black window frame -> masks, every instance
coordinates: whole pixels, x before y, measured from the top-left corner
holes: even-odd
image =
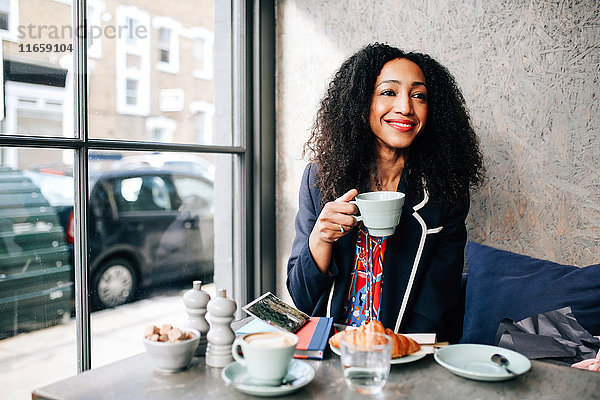
[[[87,214],[89,190],[88,171],[88,155],[91,150],[191,152],[201,153],[226,154],[232,155],[234,204],[233,245],[235,256],[230,270],[222,276],[229,276],[229,281],[221,284],[231,290],[230,295],[238,304],[238,317],[243,316],[239,307],[266,291],[275,291],[276,255],[275,246],[275,109],[274,105],[275,65],[275,6],[273,1],[241,0],[219,1],[216,27],[228,18],[219,38],[214,37],[226,45],[220,60],[214,56],[215,64],[222,62],[229,63],[230,76],[224,78],[230,91],[225,97],[231,102],[231,121],[226,121],[240,141],[228,146],[139,142],[88,138],[87,17],[87,0],[74,0],[72,4],[72,23],[82,35],[73,37],[74,137],[53,137],[10,135],[0,135],[0,146],[55,149],[69,149],[74,151],[75,235],[74,267],[75,273],[75,300],[77,343],[77,373],[91,369],[91,337],[87,253]]]

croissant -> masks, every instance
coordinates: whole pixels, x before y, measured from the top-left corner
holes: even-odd
[[[390,329],[385,329],[380,321],[374,321],[367,322],[367,323],[358,328],[359,333],[352,336],[353,343],[366,345],[368,339],[375,340],[373,335],[369,335],[370,332],[384,333],[392,338],[392,358],[399,358],[419,351],[421,347],[416,341],[400,334],[396,334]],[[349,331],[340,331],[331,337],[328,341],[330,345],[339,349],[342,336],[343,336]]]

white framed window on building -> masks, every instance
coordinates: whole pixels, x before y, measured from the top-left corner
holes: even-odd
[[[12,81],[6,81],[5,86],[5,97],[6,114],[3,124],[2,134],[32,135],[48,137],[62,135],[65,122],[63,118],[63,105],[67,99],[65,88]],[[19,156],[19,151],[13,147],[6,147],[2,152],[3,165],[16,169],[26,162],[28,157]],[[61,159],[58,153],[54,152],[53,156],[57,162]]]
[[[213,130],[214,108],[214,104],[204,101],[195,101],[190,104],[189,110],[194,116],[194,135],[195,141],[199,144],[213,144]]]
[[[156,48],[158,53],[156,69],[162,72],[172,73],[174,74],[179,73],[180,65],[180,53],[179,49],[180,41],[179,39],[182,28],[181,24],[175,20],[169,17],[164,17],[158,16],[152,18],[152,25],[156,32],[157,37],[156,42]]]
[[[63,103],[65,100],[65,88],[27,83],[7,81],[5,85],[6,107],[6,117],[4,123],[4,132],[11,134],[21,134],[43,136],[62,136],[62,131]]]
[[[209,80],[213,78],[213,55],[214,33],[205,28],[196,28],[192,30],[191,37],[193,41],[193,50],[194,68],[192,73],[195,78]]]
[[[132,107],[137,105],[139,100],[139,89],[138,91],[139,84],[139,80],[131,78],[127,78],[126,81],[125,97],[125,101],[127,105]]]
[[[149,133],[148,137],[150,141],[157,142],[162,142],[167,143],[173,141],[173,136],[177,128],[177,124],[175,120],[161,116],[156,117],[148,117],[146,120],[146,129]]]
[[[137,38],[135,33],[138,26],[139,26],[139,22],[136,18],[127,16],[125,19],[126,35],[126,42],[128,45],[135,46],[137,43]]]
[[[24,34],[25,31],[21,32],[18,30],[19,20],[19,0],[0,0],[0,38],[12,41],[18,41],[20,35]]]
[[[102,22],[102,16],[105,10],[105,3],[101,0],[88,0],[87,6],[88,16],[88,56],[97,59],[102,57],[102,37],[103,33]]]
[[[161,27],[158,31],[159,31],[157,46],[159,51],[159,63],[170,63],[170,47],[171,29],[165,27]]]
[[[150,113],[150,92],[151,88],[150,71],[150,17],[148,13],[132,6],[117,6],[116,11],[116,25],[126,27],[117,35],[115,60],[116,76],[116,111],[123,114],[146,116]]]

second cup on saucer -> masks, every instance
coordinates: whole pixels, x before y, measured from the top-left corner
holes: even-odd
[[[273,386],[280,386],[287,372],[289,364],[293,356],[299,338],[294,334],[287,332],[264,332],[245,335],[236,339],[232,346],[232,354],[236,361],[247,369],[247,373],[256,385]],[[241,347],[242,355],[238,354],[238,347]]]

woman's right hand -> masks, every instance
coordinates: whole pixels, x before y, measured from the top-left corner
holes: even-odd
[[[359,193],[356,189],[352,189],[334,201],[326,203],[318,217],[309,239],[309,248],[318,268],[321,272],[326,273],[330,264],[332,244],[341,237],[347,234],[358,223],[353,216],[357,211],[357,207],[349,202]]]

